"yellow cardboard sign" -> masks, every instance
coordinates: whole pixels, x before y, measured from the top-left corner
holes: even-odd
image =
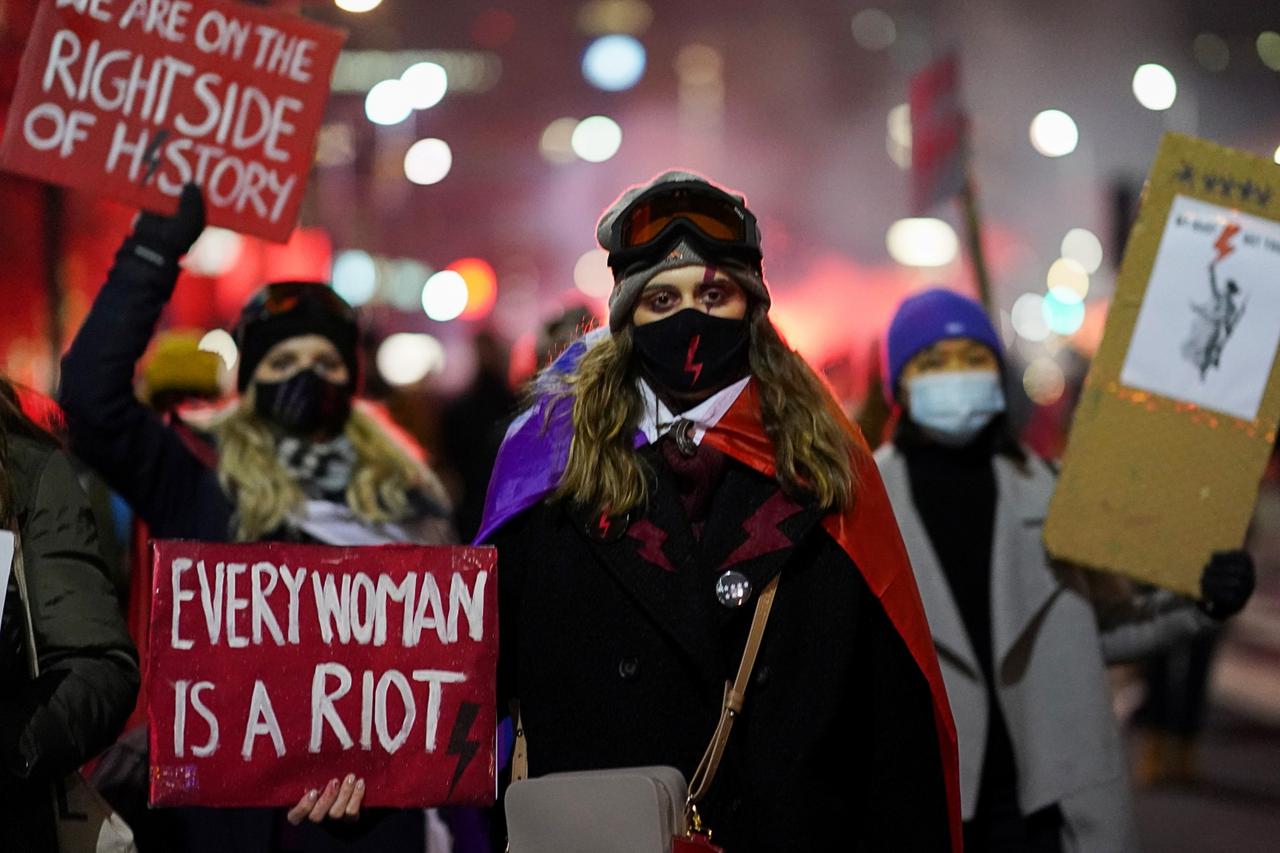
[[[1214,550],[1241,548],[1280,418],[1280,194],[1280,167],[1269,160],[1178,134],[1164,136],[1146,184],[1138,218],[1130,234],[1101,343],[1085,383],[1045,530],[1046,546],[1053,557],[1131,577],[1197,596],[1201,569]]]

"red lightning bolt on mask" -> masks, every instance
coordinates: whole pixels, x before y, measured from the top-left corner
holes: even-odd
[[[1236,249],[1231,244],[1231,240],[1241,229],[1240,225],[1233,223],[1225,225],[1222,232],[1214,244],[1215,248],[1219,251],[1213,263],[1218,263]]]
[[[692,373],[693,377],[690,383],[691,387],[697,383],[703,368],[703,363],[694,361],[701,339],[701,334],[694,334],[690,340],[690,345],[686,357],[684,369],[686,373]]]

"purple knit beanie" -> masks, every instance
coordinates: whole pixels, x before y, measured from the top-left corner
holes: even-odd
[[[900,304],[891,321],[885,341],[885,353],[882,362],[887,368],[884,385],[885,394],[891,403],[895,401],[899,376],[908,361],[917,354],[938,341],[950,338],[971,338],[988,346],[1003,364],[1003,349],[999,336],[983,306],[975,300],[939,286],[908,297]]]

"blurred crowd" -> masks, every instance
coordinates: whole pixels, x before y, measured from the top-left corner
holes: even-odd
[[[362,809],[366,780],[336,771],[281,809],[147,809],[147,735],[139,662],[146,659],[152,583],[145,545],[150,537],[234,542],[279,541],[355,546],[484,542],[499,546],[502,636],[498,689],[503,716],[518,698],[530,776],[628,766],[673,765],[692,781],[761,599],[778,597],[739,723],[699,805],[725,850],[868,849],[1119,852],[1140,846],[1130,785],[1190,785],[1202,773],[1196,746],[1210,709],[1215,655],[1261,575],[1265,593],[1280,534],[1265,517],[1241,546],[1206,560],[1197,599],[1050,560],[1040,533],[1058,469],[1029,448],[1005,402],[1005,351],[985,305],[946,287],[916,292],[895,311],[870,399],[842,400],[773,330],[756,221],[743,198],[698,176],[674,171],[626,191],[602,218],[597,236],[615,275],[607,318],[577,308],[545,318],[536,345],[536,376],[512,376],[509,344],[490,331],[474,336],[475,377],[452,399],[365,400],[360,316],[322,282],[267,282],[243,307],[234,332],[240,357],[233,374],[219,356],[198,347],[203,331],[161,328],[182,258],[205,226],[200,190],[188,187],[174,216],[140,214],[65,357],[57,402],[0,381],[0,511],[14,537],[0,657],[0,850],[58,850],[59,791],[78,772],[139,851],[499,850],[522,829],[494,811]],[[1139,732],[1132,771],[1117,718]],[[1270,466],[1263,497],[1280,491],[1280,466]]]

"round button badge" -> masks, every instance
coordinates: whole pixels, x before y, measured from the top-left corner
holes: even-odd
[[[740,608],[750,599],[753,589],[751,582],[745,575],[738,571],[730,570],[720,575],[716,582],[715,589],[716,595],[720,604],[729,608]]]

